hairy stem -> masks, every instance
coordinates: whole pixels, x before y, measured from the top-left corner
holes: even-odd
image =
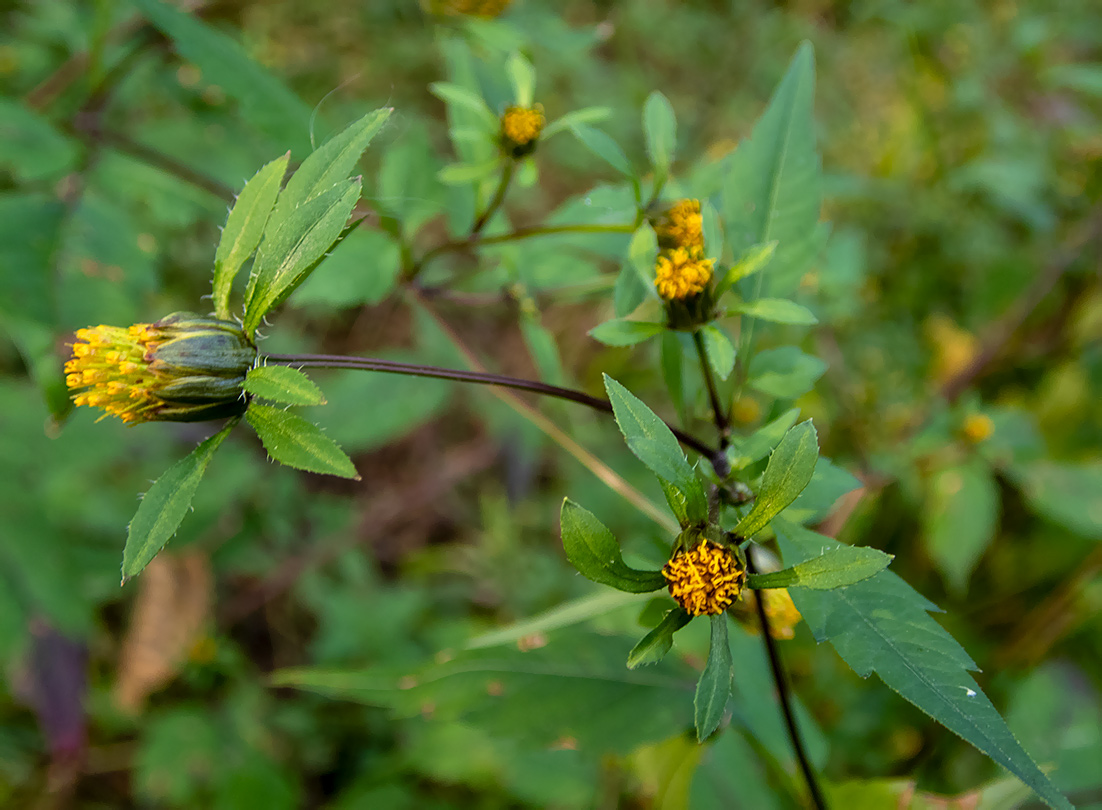
[[[271,354],[264,357],[267,362],[299,368],[343,368],[451,380],[486,385],[493,385],[545,395],[574,402],[605,413],[614,413],[611,404],[606,400],[591,396],[581,391],[556,386],[537,381],[495,374],[404,363],[373,358],[338,355],[291,355]],[[697,438],[688,434],[673,426],[668,426],[681,443],[711,460],[715,457],[715,450]]]

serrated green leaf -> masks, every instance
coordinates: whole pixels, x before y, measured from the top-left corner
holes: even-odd
[[[660,571],[642,571],[631,568],[624,563],[619,545],[609,530],[592,514],[569,499],[565,499],[560,514],[561,539],[569,561],[582,574],[592,581],[632,593],[644,593],[666,587],[666,581]]]
[[[219,318],[226,319],[230,317],[229,297],[234,279],[245,262],[258,247],[277,198],[290,158],[290,152],[265,165],[246,184],[237,198],[228,218],[216,251],[213,281],[213,301],[216,314]]]
[[[267,313],[285,299],[303,281],[339,238],[359,198],[361,187],[359,179],[343,181],[312,198],[293,211],[275,233],[269,232],[260,248],[246,292],[245,314],[243,326],[247,334],[251,335]]]
[[[630,162],[624,152],[614,140],[604,132],[580,123],[575,122],[570,124],[570,129],[583,145],[623,175],[630,177],[634,174]]]
[[[533,101],[536,78],[535,68],[520,52],[514,51],[510,55],[506,62],[506,71],[513,87],[515,103],[523,107],[530,107]]]
[[[804,353],[796,346],[784,346],[779,348],[765,350],[755,353],[750,361],[748,385],[758,391],[780,399],[793,399],[807,392],[823,374],[827,368],[826,363],[817,357]]]
[[[496,131],[500,125],[498,118],[490,109],[483,98],[471,90],[455,84],[444,82],[435,82],[429,85],[429,90],[447,104],[475,114],[482,125],[490,132]]]
[[[1096,462],[1074,463],[1039,460],[1012,466],[1009,471],[1025,496],[1027,504],[1034,513],[1085,537],[1102,540],[1102,464]]]
[[[678,605],[667,613],[662,621],[637,644],[630,652],[627,661],[627,668],[634,669],[642,665],[657,663],[663,659],[673,646],[673,634],[690,622],[693,617]]]
[[[775,588],[807,588],[819,590],[827,590],[851,585],[869,578],[886,568],[894,557],[871,547],[841,546],[825,550],[823,554],[791,567],[779,571],[761,574],[750,574],[748,586],[756,589]]]
[[[361,480],[351,460],[332,439],[325,435],[316,425],[289,411],[252,402],[246,412],[246,419],[256,431],[269,455],[278,462],[294,468],[316,473],[329,474],[356,480]]]
[[[660,176],[664,176],[668,171],[676,146],[676,117],[669,101],[660,91],[653,91],[647,98],[644,106],[643,125],[647,152],[652,164]]]
[[[325,194],[342,185],[354,170],[364,151],[387,121],[392,111],[390,108],[380,108],[356,120],[305,158],[286,184],[276,203],[265,232],[265,242],[297,219],[301,208],[320,195]]]
[[[792,597],[818,642],[830,641],[842,658],[861,678],[876,672],[887,686],[1010,771],[1038,794],[1049,806],[1066,810],[1073,808],[1022,748],[1000,715],[967,671],[978,668],[961,646],[927,614],[938,609],[890,571],[885,571],[847,588],[824,591],[794,589]],[[840,545],[837,541],[781,519],[775,526],[786,562],[800,562]]]
[[[259,397],[284,404],[308,406],[325,404],[326,401],[322,392],[308,376],[299,370],[285,366],[275,365],[267,365],[251,369],[248,373],[243,387],[246,391]]]
[[[734,367],[735,359],[735,348],[726,334],[721,328],[714,324],[708,324],[701,329],[701,335],[709,364],[717,376],[724,381],[728,378]]]
[[[221,430],[201,443],[187,456],[170,467],[146,492],[129,526],[122,562],[122,583],[139,574],[175,533],[189,510],[196,491],[214,453],[240,419],[234,418]]]
[[[739,302],[732,305],[730,311],[735,312],[769,322],[793,325],[810,325],[818,323],[818,320],[810,310],[794,302],[785,299],[769,298],[760,298],[750,302]]]
[[[975,566],[995,536],[999,507],[998,489],[990,468],[978,458],[969,462],[938,470],[929,479],[925,507],[922,512],[924,538],[927,550],[945,581],[954,592],[963,595]]]
[[[603,322],[587,333],[596,340],[608,346],[629,346],[634,345],[660,334],[665,330],[664,324],[620,319]]]
[[[751,136],[730,157],[723,198],[723,210],[728,240],[734,255],[744,254],[751,246],[777,241],[777,245],[760,288],[763,293],[782,297],[794,290],[820,248],[822,236],[817,230],[820,202],[820,172],[814,137],[813,102],[815,76],[812,46],[805,42],[798,50],[764,113],[755,125]]]
[[[686,515],[691,522],[703,522],[707,517],[707,503],[703,486],[668,426],[641,401],[606,373],[604,381],[617,423],[632,453],[661,479],[681,492],[686,501]]]
[[[707,662],[698,682],[694,700],[696,733],[698,741],[703,742],[715,731],[722,719],[731,691],[731,681],[733,673],[733,663],[728,636],[727,618],[725,613],[710,616],[711,622],[710,644]]]
[[[561,131],[565,130],[576,124],[592,124],[608,119],[612,113],[611,108],[599,106],[593,106],[569,112],[557,119],[547,124],[541,135],[541,140],[545,140]]]
[[[799,424],[789,430],[770,456],[754,505],[749,513],[736,525],[735,532],[742,537],[751,537],[762,529],[800,494],[812,478],[818,458],[817,434],[811,420]]]

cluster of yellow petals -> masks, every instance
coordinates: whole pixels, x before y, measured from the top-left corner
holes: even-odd
[[[703,224],[700,201],[696,199],[681,199],[670,208],[656,226],[656,234],[661,242],[670,246],[702,251],[704,247],[703,232]]]
[[[533,107],[511,106],[506,109],[501,120],[503,137],[516,146],[526,146],[538,138],[544,127],[546,120],[541,106],[537,105]]]
[[[74,392],[73,400],[76,405],[98,407],[130,424],[145,421],[161,403],[151,391],[156,379],[149,369],[149,358],[158,338],[150,324],[137,324],[129,327],[101,326],[80,329],[75,333],[78,340],[72,347],[72,356],[65,366],[67,387]]]
[[[713,260],[704,258],[702,249],[681,247],[661,252],[657,258],[655,286],[660,296],[667,301],[686,299],[703,291],[711,280],[713,273]]]
[[[668,583],[669,593],[688,614],[695,616],[722,613],[739,597],[746,579],[746,573],[741,563],[730,550],[705,539],[691,550],[679,552],[661,570]]]

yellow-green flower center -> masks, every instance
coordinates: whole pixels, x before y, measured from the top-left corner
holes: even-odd
[[[501,119],[503,136],[512,145],[518,147],[527,146],[538,138],[545,124],[545,119],[541,106],[530,107],[511,106],[506,109]]]
[[[697,294],[703,291],[713,276],[713,260],[704,258],[701,250],[685,248],[677,248],[659,253],[656,263],[656,276],[655,285],[660,296],[666,300],[681,300]]]
[[[661,570],[668,583],[669,593],[685,611],[694,616],[722,613],[738,598],[745,582],[746,574],[741,562],[727,549],[706,539],[690,550],[679,552]]]

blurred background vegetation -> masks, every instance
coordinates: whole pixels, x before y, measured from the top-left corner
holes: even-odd
[[[585,492],[587,506],[645,551],[656,535],[651,525],[493,395],[437,381],[344,374],[317,377],[331,403],[314,414],[355,458],[363,483],[323,480],[264,463],[260,446],[237,434],[212,466],[180,534],[139,580],[119,590],[117,565],[137,492],[206,433],[204,426],[146,425],[133,429],[67,410],[59,363],[71,331],[86,324],[139,322],[199,305],[231,194],[262,164],[290,148],[296,158],[367,109],[391,104],[397,116],[364,159],[366,213],[376,218],[397,206],[422,224],[425,245],[443,239],[448,198],[431,180],[450,155],[443,106],[426,88],[444,77],[443,31],[460,31],[477,53],[521,47],[539,70],[537,97],[551,117],[592,104],[613,108],[605,129],[641,164],[640,106],[650,90],[661,89],[678,113],[680,178],[707,191],[708,168],[745,138],[800,40],[813,42],[817,63],[816,114],[831,238],[800,293],[825,322],[803,340],[818,385],[795,403],[816,422],[824,452],[859,485],[826,516],[822,531],[896,554],[892,569],[947,612],[939,618],[985,672],[978,679],[1028,749],[1080,806],[1102,805],[1102,548],[1102,262],[1102,13],[1092,0],[1013,2],[560,2],[515,1],[498,20],[434,17],[411,1],[324,5],[294,0],[186,4],[254,60],[245,70],[223,54],[180,52],[127,2],[8,1],[0,14],[0,803],[9,807],[432,808],[793,807],[793,772],[757,639],[733,638],[743,716],[711,747],[690,743],[688,698],[706,638],[678,643],[686,678],[613,690],[534,683],[464,685],[415,702],[394,693],[355,704],[268,685],[271,671],[304,665],[398,672],[460,648],[476,635],[593,592],[564,560],[554,522],[563,494]],[[497,370],[533,377],[559,374],[594,392],[606,370],[672,416],[649,351],[604,348],[584,333],[611,313],[609,251],[530,248],[502,254],[437,304],[435,321],[394,290],[394,243],[366,230],[293,297],[266,349],[318,348],[462,365],[456,339]],[[784,647],[818,763],[842,806],[894,807],[898,796],[983,791],[988,807],[1018,807],[1021,792],[988,760],[877,683],[861,681],[802,627]],[[560,136],[538,151],[539,183],[510,196],[509,217],[518,225],[607,198],[589,189],[612,176],[572,139]],[[536,656],[621,662],[639,632],[639,608],[611,609],[580,627],[520,639]],[[553,404],[545,412],[635,485],[656,495],[607,423]],[[770,396],[753,391],[735,404],[740,428],[751,430],[780,413]],[[379,163],[432,147],[438,162],[420,160],[384,193]],[[558,351],[530,354],[532,307]]]

